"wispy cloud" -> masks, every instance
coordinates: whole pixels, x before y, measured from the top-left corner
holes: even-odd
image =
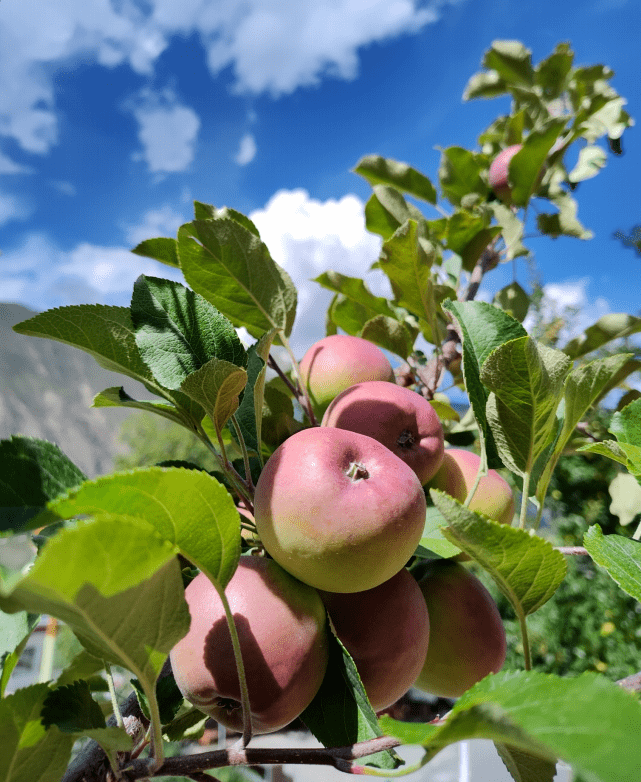
[[[242,166],[246,165],[252,161],[256,155],[257,149],[256,143],[253,135],[247,132],[241,139],[235,161],[238,165]]]

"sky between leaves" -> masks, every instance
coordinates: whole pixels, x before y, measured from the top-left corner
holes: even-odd
[[[378,255],[379,239],[364,230],[363,208],[370,187],[350,171],[363,154],[376,153],[408,162],[436,181],[440,146],[474,146],[478,133],[508,107],[507,99],[462,103],[462,91],[494,38],[518,39],[531,49],[535,63],[549,54],[560,40],[572,43],[577,64],[607,63],[616,72],[612,84],[628,101],[627,111],[641,123],[641,84],[638,77],[638,33],[641,28],[641,5],[635,0],[541,0],[535,4],[512,0],[141,0],[1,0],[0,13],[0,299],[38,309],[87,302],[129,305],[134,280],[140,273],[182,279],[169,268],[128,252],[141,240],[155,236],[173,236],[179,224],[191,219],[193,199],[250,213],[276,261],[284,265],[299,287],[299,314],[292,341],[299,352],[324,333],[324,310],[330,294],[306,281],[328,268],[361,277]],[[623,158],[609,155],[606,170],[578,187],[579,219],[596,234],[592,241],[535,239],[529,243],[552,301],[585,309],[578,325],[584,327],[609,310],[638,313],[641,259],[612,236],[641,222],[640,153],[638,126],[625,132]],[[491,293],[513,279],[511,263],[492,276]],[[516,277],[527,288],[531,280],[527,264],[519,258]],[[374,291],[386,291],[379,277],[369,275]]]

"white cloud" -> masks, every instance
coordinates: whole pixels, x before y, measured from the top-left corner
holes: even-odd
[[[132,248],[147,239],[165,236],[175,236],[179,227],[189,219],[168,205],[164,205],[160,208],[147,211],[139,224],[125,226],[126,241]]]
[[[0,225],[3,225],[13,220],[24,220],[30,215],[31,211],[30,207],[20,199],[14,196],[0,192]]]
[[[0,152],[0,174],[29,174],[33,172],[30,168],[16,163],[7,156]]]
[[[200,125],[200,119],[193,109],[179,104],[175,95],[170,91],[156,93],[146,90],[140,96],[134,106],[130,100],[131,109],[139,125],[139,139],[143,146],[143,151],[135,156],[145,160],[151,172],[159,173],[184,171],[194,159],[194,149]]]
[[[0,19],[0,135],[14,137],[25,151],[44,155],[57,141],[59,132],[56,111],[55,70],[73,67],[79,61],[113,67],[126,62],[136,73],[152,75],[156,60],[175,35],[199,34],[213,76],[231,65],[237,92],[287,94],[301,86],[317,84],[326,74],[347,80],[357,76],[359,48],[404,34],[414,34],[438,19],[442,6],[462,0],[432,0],[426,5],[419,0],[230,0],[119,0],[92,0],[65,0],[64,4],[27,0],[3,3]],[[183,170],[190,146],[186,138],[174,157],[164,158],[155,150],[159,132],[156,124],[145,144],[153,170]],[[180,113],[177,106],[165,119],[177,120]],[[186,122],[196,119],[192,112]]]
[[[611,307],[608,301],[603,297],[593,297],[588,295],[588,289],[590,285],[590,278],[579,278],[547,283],[543,287],[543,298],[541,306],[541,311],[544,318],[548,322],[558,317],[566,322],[559,335],[560,345],[578,335],[604,315],[611,311]],[[523,324],[526,330],[530,333],[534,325],[534,313],[529,313]]]
[[[325,334],[325,313],[333,294],[311,280],[330,268],[346,275],[365,278],[373,293],[384,295],[389,292],[382,272],[369,272],[369,267],[378,257],[381,242],[378,237],[365,230],[364,203],[354,195],[347,195],[339,200],[332,199],[323,202],[310,198],[306,190],[298,189],[293,191],[279,191],[270,200],[265,207],[250,214],[272,256],[291,276],[298,289],[298,301],[297,316],[292,339],[295,350],[302,354],[307,347]]]
[[[254,159],[257,149],[256,143],[253,135],[247,132],[241,139],[238,152],[235,158],[235,162],[239,165],[242,166],[246,165]]]
[[[0,263],[0,288],[4,301],[16,301],[37,310],[72,304],[97,303],[128,305],[135,279],[141,274],[166,277],[180,281],[181,277],[178,271],[152,260],[132,254],[128,249],[117,247],[102,247],[83,243],[68,251],[61,249],[43,234],[30,234],[21,247],[3,253]]]

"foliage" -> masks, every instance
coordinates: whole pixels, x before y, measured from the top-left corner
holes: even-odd
[[[484,278],[499,264],[527,256],[526,231],[588,240],[592,234],[578,220],[577,184],[597,176],[610,153],[621,154],[620,138],[631,120],[605,66],[576,67],[568,43],[537,64],[519,41],[495,41],[464,91],[464,99],[510,96],[510,109],[480,134],[477,149],[442,148],[437,184],[408,164],[368,154],[354,168],[373,188],[365,209],[367,228],[383,240],[375,265],[391,284],[391,299],[373,296],[362,281],[327,270],[316,282],[335,292],[326,317],[327,334],[343,332],[372,341],[402,360],[397,381],[428,399],[440,415],[448,442],[475,442],[481,457],[479,478],[488,467],[509,471],[522,496],[517,525],[501,525],[473,511],[447,495],[434,491],[414,563],[464,553],[505,598],[518,619],[518,636],[510,632],[512,669],[489,675],[466,691],[442,724],[408,724],[375,717],[353,660],[336,640],[322,686],[301,717],[327,749],[289,755],[303,762],[327,762],[344,771],[385,775],[400,762],[392,749],[404,742],[424,748],[423,764],[450,743],[472,737],[492,738],[514,779],[552,780],[556,759],[564,759],[589,782],[628,782],[641,764],[641,749],[629,738],[641,732],[641,705],[610,678],[639,666],[619,650],[620,641],[639,649],[631,611],[619,597],[604,607],[620,586],[635,601],[641,600],[641,543],[605,516],[603,486],[565,459],[569,450],[591,465],[595,454],[606,457],[641,483],[641,400],[629,396],[628,378],[640,368],[635,355],[618,350],[619,342],[641,332],[641,319],[625,313],[607,315],[568,343],[557,328],[529,334],[522,324],[531,299],[515,278],[491,303],[474,301]],[[198,779],[206,769],[287,758],[246,747],[252,732],[250,702],[237,627],[225,593],[244,549],[261,547],[251,516],[255,485],[267,460],[284,439],[316,422],[289,340],[296,319],[297,291],[287,273],[274,261],[251,220],[235,210],[194,202],[194,219],[179,228],[177,237],[146,240],[133,251],[180,269],[188,285],[143,275],[136,281],[130,307],[79,305],[46,311],[14,327],[20,333],[58,340],[90,353],[101,365],[141,382],[155,399],[135,400],[120,386],[98,393],[94,406],[135,408],[186,430],[207,456],[178,444],[172,454],[150,452],[155,464],[86,480],[55,445],[18,437],[0,443],[0,521],[5,534],[37,534],[41,549],[31,569],[7,577],[0,588],[0,622],[11,643],[1,657],[3,688],[31,626],[28,614],[47,613],[67,623],[84,648],[56,681],[32,685],[0,700],[0,730],[5,737],[0,772],[7,780],[60,779],[79,736],[98,741],[116,775],[126,762],[129,779],[179,771]],[[203,719],[198,710],[183,702],[165,667],[169,652],[186,633],[190,620],[182,585],[195,569],[205,573],[223,602],[240,688],[244,730],[240,743],[193,768],[184,758],[164,759],[164,737],[178,742]],[[91,691],[90,678],[115,664],[134,674],[140,707],[138,729],[107,725]],[[530,670],[533,664],[552,670],[545,646],[548,631],[576,648],[587,634],[585,671],[573,660],[555,659],[556,674]],[[488,182],[488,166],[502,149],[521,144],[508,166],[511,207],[498,200]],[[560,538],[582,541],[586,558],[570,564],[554,544]],[[460,416],[445,392],[446,369],[456,389],[467,392],[470,408]],[[608,422],[589,412],[610,394],[626,393]],[[545,525],[554,502],[569,501],[551,536]],[[274,358],[273,345],[285,348],[293,366],[288,375]],[[236,334],[242,326],[257,342],[246,349]],[[568,172],[564,155],[578,146],[578,163]],[[276,383],[265,384],[268,365],[280,375]],[[247,513],[242,524],[251,541],[242,541],[239,508]],[[575,478],[590,486],[577,496]],[[529,203],[537,199],[537,217],[532,221]],[[578,590],[581,578],[599,588]]]

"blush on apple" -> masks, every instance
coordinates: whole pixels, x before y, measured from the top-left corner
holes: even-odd
[[[337,428],[316,427],[293,434],[269,458],[257,482],[254,505],[257,530],[267,552],[288,571],[304,582],[323,590],[335,592],[357,592],[373,588],[395,575],[414,553],[424,529],[426,509],[425,497],[421,484],[412,469],[385,447],[371,437]]]
[[[288,574],[274,561],[261,557],[243,556],[225,591],[237,629],[246,676],[254,733],[266,733],[280,729],[300,715],[313,699],[323,680],[328,658],[326,611],[317,591]],[[185,594],[191,616],[189,633],[171,650],[170,657],[173,674],[184,697],[199,709],[230,729],[242,731],[241,695],[231,640],[222,601],[216,589],[202,572],[186,587]]]

